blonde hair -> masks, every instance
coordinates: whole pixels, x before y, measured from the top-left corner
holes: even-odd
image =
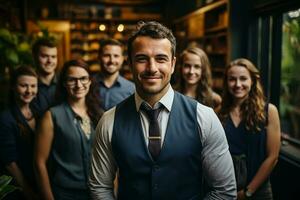
[[[252,82],[252,85],[247,99],[243,102],[241,106],[242,120],[244,120],[246,125],[246,129],[257,132],[261,130],[261,125],[266,123],[266,119],[265,106],[266,102],[262,86],[260,82],[260,75],[258,70],[251,61],[244,58],[240,58],[233,61],[229,64],[225,70],[224,81],[223,93],[222,100],[223,98],[221,110],[219,114],[221,121],[224,123],[229,116],[230,111],[233,107],[233,96],[229,93],[227,81],[228,79],[228,71],[231,67],[235,66],[244,67],[249,71]]]
[[[196,100],[208,106],[214,106],[213,97],[213,92],[211,88],[212,86],[212,82],[211,69],[210,62],[207,55],[201,48],[193,46],[186,48],[181,54],[180,57],[180,68],[182,68],[184,60],[184,56],[186,56],[186,54],[192,54],[197,55],[200,59],[201,65],[201,69],[202,71],[200,80],[198,83],[196,94]],[[181,71],[179,73],[179,79],[178,83],[175,88],[180,92],[183,93],[185,89],[185,81],[183,78]]]

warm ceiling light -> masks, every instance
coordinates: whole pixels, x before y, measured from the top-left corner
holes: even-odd
[[[43,36],[43,32],[40,31],[36,34],[40,37],[42,37]]]
[[[104,24],[100,24],[102,25],[99,25],[99,30],[101,31],[105,31],[106,27]]]
[[[117,29],[119,32],[123,32],[124,30],[124,25],[123,24],[119,24],[117,28]]]

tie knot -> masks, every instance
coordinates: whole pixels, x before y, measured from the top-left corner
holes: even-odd
[[[141,108],[140,108],[147,116],[150,121],[158,120],[157,119],[157,118],[159,114],[162,109],[162,105],[160,104],[158,108],[154,109],[153,109],[145,103],[142,103]]]

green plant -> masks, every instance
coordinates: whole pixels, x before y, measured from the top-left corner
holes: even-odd
[[[33,64],[33,60],[31,54],[31,39],[26,34],[18,32],[14,33],[5,28],[0,28],[0,67],[3,68],[8,67],[12,68],[18,65],[23,64]]]
[[[12,192],[17,189],[19,188],[9,184],[12,180],[12,177],[10,176],[2,175],[0,178],[0,200],[2,199],[8,194]]]

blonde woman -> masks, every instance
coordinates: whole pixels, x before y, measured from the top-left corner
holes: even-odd
[[[189,47],[183,51],[180,57],[180,73],[178,85],[176,87],[178,91],[187,96],[191,97],[195,99],[199,102],[210,107],[214,108],[215,111],[218,111],[222,100],[220,96],[212,90],[212,82],[210,64],[209,60],[205,52],[201,49],[197,47]]]

